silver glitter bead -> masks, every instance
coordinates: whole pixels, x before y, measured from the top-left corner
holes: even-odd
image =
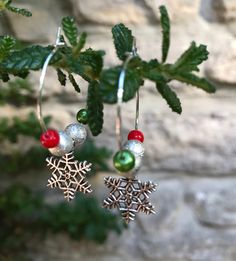
[[[49,149],[50,153],[55,156],[63,156],[68,153],[72,151],[73,149],[73,141],[71,137],[67,135],[68,134],[63,131],[58,131],[59,135],[60,141],[59,139],[59,144],[54,148]]]
[[[144,148],[143,143],[137,140],[129,140],[124,144],[124,148],[130,150],[137,158],[137,156],[142,157],[144,153]]]
[[[123,173],[125,177],[133,179],[136,177],[137,173],[139,170],[141,166],[142,162],[142,157],[140,156],[135,156],[135,165],[133,169],[125,173]]]
[[[72,123],[66,127],[65,132],[71,137],[74,142],[74,146],[77,147],[84,143],[85,140],[87,136],[87,132],[85,126],[79,123]]]

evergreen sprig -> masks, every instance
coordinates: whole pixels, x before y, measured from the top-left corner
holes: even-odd
[[[107,210],[100,207],[98,201],[93,197],[87,197],[81,194],[75,199],[73,206],[66,203],[60,203],[56,205],[50,205],[45,203],[41,194],[33,192],[28,188],[19,184],[15,184],[4,191],[0,192],[0,221],[1,225],[0,240],[0,256],[1,260],[25,260],[25,250],[28,250],[30,239],[38,240],[47,233],[65,233],[75,240],[80,240],[84,239],[98,243],[103,243],[107,239],[109,231],[113,231],[120,234],[125,227],[119,216],[114,214]]]
[[[0,11],[6,9],[11,12],[13,12],[27,17],[31,17],[32,15],[32,14],[29,10],[22,8],[16,7],[12,5],[12,0],[1,0],[0,3]]]
[[[51,61],[50,65],[54,67],[59,73],[59,79],[62,85],[66,84],[66,77],[60,72],[67,72],[69,76],[70,81],[74,87],[76,92],[81,92],[72,74],[76,74],[82,77],[89,84],[87,103],[89,106],[89,117],[88,122],[93,135],[97,135],[102,132],[103,118],[103,112],[102,114],[103,103],[117,103],[117,96],[116,98],[118,81],[122,66],[120,65],[107,68],[103,68],[103,61],[104,51],[89,48],[84,50],[86,43],[86,33],[79,33],[74,19],[66,16],[62,21],[63,31],[70,44],[59,49]],[[125,81],[125,87],[123,100],[128,101],[134,97],[137,90],[141,88],[145,80],[151,80],[154,84],[156,89],[165,100],[173,111],[180,114],[182,110],[180,101],[173,89],[171,89],[171,81],[174,80],[194,86],[210,93],[215,92],[215,87],[206,78],[201,78],[193,73],[199,71],[199,65],[207,59],[209,54],[205,45],[197,45],[194,41],[190,46],[173,64],[166,63],[167,58],[170,45],[170,20],[166,8],[162,6],[160,7],[162,34],[163,38],[162,43],[162,56],[160,60],[156,58],[149,61],[145,61],[140,57],[133,58],[128,65]],[[37,70],[41,69],[46,58],[52,49],[52,46],[43,47],[37,45],[21,49],[17,51],[11,50],[9,54],[0,61],[0,79],[6,82],[11,74],[23,76],[32,70]],[[117,55],[119,59],[123,62],[132,49],[134,38],[132,31],[123,24],[117,24],[112,29],[112,34]],[[96,81],[96,88],[91,87]],[[94,117],[95,111],[98,117]],[[95,101],[99,104],[94,105]],[[95,110],[99,108],[98,112]]]

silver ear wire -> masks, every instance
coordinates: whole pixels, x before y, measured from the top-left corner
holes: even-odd
[[[116,133],[117,141],[119,149],[123,148],[122,147],[122,137],[121,133],[122,125],[121,108],[123,100],[124,88],[125,79],[127,67],[131,59],[138,56],[137,52],[136,43],[136,39],[134,36],[133,41],[132,51],[129,53],[128,53],[127,57],[123,64],[123,67],[120,74],[118,82],[117,99],[117,107],[116,126]],[[136,96],[136,108],[135,123],[135,127],[136,131],[138,129],[139,119],[139,91],[137,91]]]
[[[61,27],[59,27],[57,33],[56,41],[53,49],[47,57],[44,63],[40,77],[39,84],[38,96],[37,103],[37,116],[41,127],[43,131],[46,131],[47,129],[46,125],[43,119],[42,110],[42,95],[45,79],[47,68],[50,62],[50,61],[56,52],[59,48],[60,47],[65,45],[66,44],[62,41],[61,40]]]

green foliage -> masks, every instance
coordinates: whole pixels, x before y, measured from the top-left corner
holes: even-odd
[[[132,36],[132,32],[123,24],[117,24],[112,28],[112,32],[117,55],[119,59],[121,59],[123,62],[127,56],[127,52],[128,53],[132,51],[134,37]]]
[[[100,93],[99,84],[97,81],[94,81],[90,83],[88,89],[87,103],[88,119],[88,124],[93,135],[96,136],[100,134],[102,130],[103,124],[103,106],[102,97]]]
[[[183,73],[194,71],[199,71],[198,65],[199,65],[204,61],[208,59],[209,52],[207,51],[207,47],[204,45],[200,45],[198,46],[197,47],[195,42],[192,42],[191,45],[181,56],[171,67],[171,69],[176,71],[179,72],[185,72]]]
[[[52,49],[51,47],[43,47],[36,45],[35,46],[27,47],[21,50],[12,52],[12,53],[1,62],[0,63],[0,70],[5,70],[10,73],[26,71],[31,70],[37,70],[41,69],[47,57]]]
[[[65,86],[66,84],[66,76],[61,69],[58,68],[57,71],[58,80],[62,86]]]
[[[171,73],[169,75],[171,79],[177,80],[184,83],[192,85],[201,89],[209,93],[214,93],[215,91],[215,87],[208,81],[204,78],[201,78],[191,73],[178,73],[170,72]]]
[[[8,56],[10,52],[14,47],[16,45],[16,41],[13,37],[9,36],[3,36],[0,40],[0,60],[1,60],[7,56]]]
[[[15,143],[17,142],[20,135],[28,136],[32,137],[36,139],[39,139],[41,133],[41,129],[37,118],[33,112],[30,112],[25,120],[22,120],[22,119],[18,117],[14,117],[11,119],[7,118],[9,117],[0,118],[0,142],[5,141],[3,140],[8,140],[11,142]],[[50,116],[44,118],[45,123],[48,124],[50,120]]]
[[[180,114],[182,111],[181,103],[175,92],[172,90],[171,89],[165,81],[160,81],[156,83],[156,87],[159,92],[161,95],[166,101],[170,107],[171,107],[172,111],[176,112]]]
[[[1,225],[0,236],[0,246],[1,260],[9,260],[11,257],[14,258],[18,255],[25,252],[30,241],[34,238],[34,240],[47,233],[67,233],[72,239],[79,240],[84,239],[94,241],[98,243],[103,243],[107,238],[108,232],[112,230],[119,234],[124,227],[124,225],[119,217],[106,210],[101,208],[95,198],[89,198],[81,194],[78,195],[73,205],[69,205],[66,203],[61,203],[57,205],[51,205],[45,204],[41,195],[37,193],[32,193],[27,187],[20,185],[13,185],[1,193],[0,194],[0,221]]]
[[[21,8],[17,8],[19,7],[12,6],[12,0],[1,0],[0,3],[0,10],[8,9],[6,10],[22,15],[27,17],[31,17],[32,15],[32,13],[28,10]]]
[[[79,75],[89,83],[87,102],[90,108],[88,123],[93,135],[98,135],[102,130],[103,121],[102,108],[102,102],[111,104],[117,102],[117,89],[119,76],[122,66],[119,65],[103,69],[103,60],[104,52],[100,50],[87,49],[83,51],[86,41],[86,34],[82,33],[79,35],[73,18],[65,17],[62,22],[64,32],[71,45],[62,46],[57,52],[51,61],[50,65],[58,69],[60,82],[65,85],[66,77],[60,72],[65,71],[68,73],[70,81],[74,87],[76,92],[81,92],[71,73]],[[143,84],[146,79],[153,81],[162,97],[166,100],[170,107],[174,112],[181,113],[182,109],[179,99],[175,93],[170,88],[172,79],[195,86],[207,92],[211,93],[215,91],[215,87],[204,78],[200,78],[192,72],[199,71],[199,65],[208,58],[208,52],[205,45],[198,45],[193,42],[188,50],[185,51],[175,63],[171,64],[166,63],[168,53],[170,45],[170,23],[168,14],[165,6],[160,6],[162,33],[162,57],[161,61],[154,59],[147,61],[143,60],[139,57],[134,58],[129,62],[125,79],[125,87],[123,101],[128,101],[134,97],[136,92]],[[31,70],[37,70],[41,69],[46,58],[52,49],[53,46],[43,47],[37,46],[27,47],[17,51],[13,50],[0,62],[0,79],[6,81],[9,79],[8,74],[13,74],[21,77]],[[112,29],[112,34],[117,55],[120,60],[124,61],[128,53],[132,51],[134,38],[130,29],[122,24],[117,24]],[[96,119],[94,115],[96,108],[100,108]],[[96,81],[97,88],[91,88]],[[95,101],[99,103],[94,106]]]
[[[112,104],[117,102],[117,97],[118,81],[120,73],[122,68],[119,66],[109,69],[103,70],[103,71],[100,78],[100,88],[103,98],[104,102]],[[128,101],[134,97],[136,93],[139,88],[143,83],[143,81],[138,71],[134,69],[128,68],[126,72],[124,88],[123,101]]]
[[[65,34],[65,35],[69,41],[69,42],[72,46],[76,46],[77,44],[77,35],[78,33],[74,18],[70,17],[64,17],[62,20],[62,27]]]
[[[168,13],[165,6],[160,6],[160,8],[161,18],[160,18],[162,29],[162,63],[164,63],[166,61],[168,54],[170,43],[170,22],[169,18]]]
[[[80,93],[81,92],[80,88],[73,75],[71,74],[70,73],[68,77],[72,85],[77,93]]]
[[[15,81],[11,81],[6,85],[0,86],[0,105],[5,105],[6,103],[14,105],[14,106],[31,105],[36,103],[36,99],[34,96],[34,91],[32,87],[27,80],[17,79]]]

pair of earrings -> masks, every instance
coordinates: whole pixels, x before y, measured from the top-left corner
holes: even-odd
[[[137,52],[134,41],[133,51],[128,54],[121,71],[118,84],[117,101],[116,133],[119,150],[114,156],[113,161],[114,166],[118,172],[122,174],[122,178],[105,177],[105,185],[110,189],[110,193],[103,203],[103,207],[110,209],[117,208],[121,213],[126,223],[128,223],[135,218],[137,212],[143,212],[147,214],[155,213],[154,207],[149,202],[149,194],[156,190],[157,185],[150,181],[146,182],[142,182],[135,178],[140,167],[144,153],[144,135],[138,130],[139,110],[139,93],[137,90],[136,101],[136,108],[135,129],[129,132],[127,140],[123,146],[121,131],[122,127],[121,120],[121,107],[123,99],[124,86],[126,71],[128,64],[132,58],[137,56]],[[58,131],[51,129],[47,129],[43,120],[42,113],[42,94],[44,82],[48,65],[51,59],[59,47],[65,45],[60,40],[61,33],[59,27],[56,43],[53,50],[46,59],[41,73],[37,109],[39,122],[42,128],[43,132],[40,138],[41,143],[53,156],[46,158],[47,165],[52,171],[52,175],[48,182],[48,186],[52,188],[60,188],[64,193],[64,197],[69,201],[73,199],[77,191],[84,193],[92,193],[91,185],[85,179],[87,174],[91,169],[92,164],[86,161],[80,162],[74,159],[73,151],[84,143],[87,136],[87,132],[84,125],[87,123],[87,113],[86,109],[81,109],[77,114],[77,123],[73,123],[69,125],[62,131]]]

